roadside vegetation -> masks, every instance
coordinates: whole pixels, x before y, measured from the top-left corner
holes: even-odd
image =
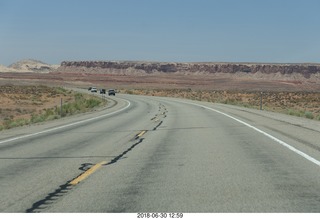
[[[53,120],[72,115],[87,112],[97,107],[103,106],[107,102],[99,98],[91,95],[79,93],[59,87],[33,86],[19,86],[7,85],[5,86],[0,86],[0,130],[9,129],[16,127],[28,125],[41,122]]]
[[[183,98],[194,100],[235,105],[250,108],[260,109],[260,104],[261,92],[230,91],[213,91],[203,90],[181,89],[126,89],[121,91],[122,93],[154,96],[161,96]],[[309,119],[320,120],[320,93],[316,92],[273,92],[269,91],[262,93],[262,109],[268,111],[276,112]]]

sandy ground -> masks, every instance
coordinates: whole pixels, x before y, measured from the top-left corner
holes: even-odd
[[[298,116],[309,117],[320,120],[320,83],[316,80],[308,81],[295,78],[254,78],[238,77],[228,74],[199,75],[159,74],[127,75],[111,74],[77,73],[0,73],[0,123],[6,120],[12,119],[29,117],[34,113],[40,113],[46,109],[59,106],[61,98],[65,101],[69,101],[73,98],[57,92],[53,87],[87,88],[91,86],[108,89],[113,88],[123,92],[150,95],[182,97],[206,101],[241,105],[247,107],[254,107],[258,108],[260,104],[260,94],[263,90],[263,107],[267,110],[285,113]]]
[[[66,92],[60,92],[59,89],[49,87],[45,86],[19,85],[2,85],[0,88],[0,125],[9,120],[24,119],[30,119],[32,114],[39,114],[47,109],[51,109],[60,106],[62,98],[64,103],[72,101],[74,99],[74,95],[70,93]]]

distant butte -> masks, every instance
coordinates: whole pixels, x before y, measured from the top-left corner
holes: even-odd
[[[320,64],[316,63],[244,63],[210,62],[192,62],[188,63],[176,62],[122,61],[63,61],[58,68],[51,68],[53,67],[37,61],[35,65],[29,60],[27,65],[25,62],[17,63],[20,65],[10,67],[15,67],[15,71],[23,71],[23,74],[13,74],[6,69],[0,74],[0,84],[14,83],[48,84],[51,86],[57,85],[58,86],[87,87],[92,86],[108,88],[143,89],[181,89],[204,90],[231,90],[254,91],[287,91],[320,92]],[[39,74],[40,71],[49,72],[48,74]]]
[[[91,73],[136,73],[140,74],[163,73],[178,73],[185,74],[200,73],[204,74],[219,73],[259,73],[268,74],[272,73],[289,74],[295,73],[302,74],[304,77],[309,78],[311,74],[315,74],[320,73],[320,64],[316,63],[279,64],[271,63],[236,63],[200,62],[187,63],[171,62],[154,62],[132,61],[63,61],[57,71],[60,72],[73,72],[77,71]]]

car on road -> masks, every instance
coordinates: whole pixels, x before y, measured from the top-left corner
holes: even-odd
[[[109,89],[108,91],[108,95],[111,96],[111,95],[115,96],[115,92],[116,93],[114,89]]]
[[[100,94],[106,94],[106,89],[100,89]]]
[[[92,87],[91,90],[91,92],[97,92],[97,88],[96,87]]]

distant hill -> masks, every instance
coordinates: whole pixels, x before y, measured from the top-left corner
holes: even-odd
[[[0,72],[8,72],[19,73],[24,72],[43,73],[48,73],[58,68],[60,66],[58,65],[51,65],[38,60],[28,59],[24,60],[22,60],[14,63],[8,66],[8,67],[1,65],[0,66]]]

